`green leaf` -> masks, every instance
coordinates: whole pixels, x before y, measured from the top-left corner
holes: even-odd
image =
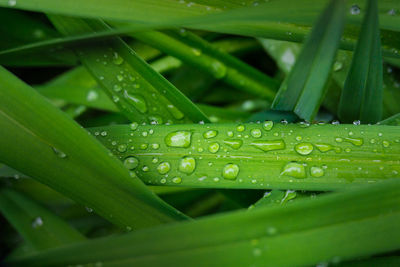
[[[205,40],[194,34],[186,30],[176,31],[171,30],[164,33],[154,31],[133,33],[132,36],[166,53],[178,58],[189,65],[208,73],[212,76],[225,82],[233,87],[267,99],[272,100],[278,86],[278,82],[245,63],[230,55],[221,51]]]
[[[122,227],[147,227],[157,224],[183,218],[184,216],[157,198],[139,181],[130,177],[129,173],[119,161],[109,156],[108,151],[77,124],[47,101],[32,89],[3,68],[0,68],[0,82],[5,90],[0,90],[0,128],[8,130],[0,132],[0,146],[3,150],[0,154],[0,161],[17,170],[32,177],[78,202],[93,209],[101,216]]]
[[[396,126],[400,126],[400,113],[396,114],[378,123],[381,125],[387,125]]]
[[[120,38],[115,38],[93,47],[75,49],[81,61],[125,116],[132,121],[150,123],[155,122],[160,124],[164,122],[178,122],[176,123],[189,122],[208,121],[207,117],[188,99],[178,90],[162,76],[154,70],[142,59],[124,42]],[[58,16],[50,16],[51,20],[64,35],[80,33],[108,29],[108,26],[100,21],[87,21],[71,18],[66,18]]]
[[[345,122],[350,122],[356,120],[360,120],[365,123],[373,123],[379,121],[382,115],[382,100],[383,96],[382,81],[382,57],[380,41],[377,0],[369,0],[367,10],[360,34],[360,38],[353,56],[352,63],[341,95],[338,112],[339,118]]]
[[[400,167],[392,162],[400,159],[400,141],[398,137],[400,128],[387,126],[336,125],[274,124],[270,121],[259,124],[255,123],[241,124],[171,125],[139,126],[135,125],[123,125],[93,128],[88,130],[121,160],[127,162],[136,162],[129,167],[146,183],[152,185],[169,185],[208,188],[234,188],[332,190],[380,181],[387,178],[400,178]],[[103,136],[104,131],[107,135]]]
[[[242,211],[201,219],[195,222],[183,223],[159,227],[127,234],[88,241],[58,249],[53,249],[19,258],[9,262],[10,265],[39,266],[53,266],[95,263],[100,262],[105,265],[166,266],[174,266],[178,264],[184,266],[245,266],[251,264],[263,266],[306,266],[324,262],[337,262],[373,254],[388,252],[400,248],[400,231],[398,225],[400,217],[400,180],[367,186],[346,192],[332,194],[309,200],[301,200],[285,206],[261,207],[250,212]]]
[[[343,29],[345,13],[345,1],[340,0],[338,1],[332,0],[329,5],[316,23],[310,36],[303,46],[302,50],[292,70],[281,86],[272,105],[273,109],[295,112],[300,118],[311,121],[316,114],[322,101],[325,90],[325,85],[330,73]]]
[[[81,241],[85,240],[85,237],[61,219],[46,209],[25,196],[10,189],[2,189],[0,192],[0,211],[5,217],[30,245],[37,250],[41,250]]]

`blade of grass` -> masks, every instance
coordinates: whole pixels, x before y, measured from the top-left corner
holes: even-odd
[[[389,178],[400,178],[400,172],[400,141],[398,137],[400,128],[387,126],[336,125],[278,124],[273,126],[271,120],[263,123],[231,124],[185,125],[132,126],[124,125],[94,128],[88,130],[119,158],[127,163],[131,160],[135,162],[130,168],[146,183],[153,185],[173,185],[208,188],[258,188],[318,190],[332,190],[380,181]],[[102,136],[101,132],[106,132],[108,136]]]
[[[345,192],[330,194],[314,200],[301,200],[285,206],[257,208],[251,212],[243,211],[201,219],[192,223],[184,223],[159,227],[120,236],[115,236],[49,250],[19,258],[9,262],[10,265],[18,265],[40,266],[47,265],[56,266],[68,264],[85,264],[99,262],[113,266],[131,265],[142,266],[174,266],[178,263],[183,266],[242,266],[250,264],[265,266],[305,266],[325,262],[336,262],[394,250],[400,247],[400,233],[398,225],[400,218],[400,180],[396,180]]]
[[[126,117],[132,121],[150,123],[154,122],[158,123],[169,122],[189,122],[208,121],[207,117],[187,98],[161,75],[155,71],[144,61],[124,42],[120,38],[115,38],[99,45],[94,48],[92,47],[75,49],[80,59],[96,80],[100,84],[107,94]],[[51,22],[65,35],[108,29],[108,26],[100,21],[86,21],[78,19],[55,16],[50,16]]]
[[[345,13],[345,1],[338,1],[332,0],[316,23],[310,36],[304,44],[298,59],[293,68],[281,86],[272,105],[273,109],[287,111],[293,111],[301,118],[311,121],[316,114],[322,101],[326,89],[325,85],[330,73],[343,29]]]
[[[155,47],[160,50],[177,58],[188,64],[201,70],[237,89],[242,90],[267,99],[272,100],[278,85],[276,81],[252,67],[232,56],[227,53],[222,52],[207,41],[192,33],[186,30],[176,31],[171,30],[165,33],[153,31],[133,33],[132,36]]]
[[[19,8],[67,15],[89,17],[99,17],[121,21],[132,21],[131,28],[120,31],[126,33],[141,29],[150,29],[166,27],[179,27],[186,26],[213,31],[245,35],[249,36],[270,38],[301,42],[310,30],[309,26],[321,12],[327,1],[317,1],[313,0],[303,1],[301,9],[297,6],[296,0],[290,0],[269,2],[255,7],[247,7],[237,8],[244,3],[233,3],[224,1],[223,5],[214,1],[189,4],[172,2],[160,4],[163,8],[172,10],[168,13],[161,13],[154,17],[148,17],[149,10],[156,10],[150,5],[154,2],[139,3],[133,3],[122,0],[124,4],[118,7],[117,3],[109,2],[96,3],[96,13],[91,5],[91,0],[80,3],[78,8],[70,1],[61,7],[47,0],[37,1],[41,4],[33,7],[31,1],[22,0],[17,3],[16,7]],[[381,27],[388,30],[383,33],[383,39],[385,54],[399,58],[399,36],[391,31],[399,31],[399,17],[391,14],[399,9],[398,3],[391,0],[382,0],[380,4]],[[365,4],[363,0],[356,0],[346,4],[350,21],[359,25],[361,20],[360,14],[365,10]],[[342,48],[354,50],[358,30],[349,27],[342,42]],[[354,7],[360,7],[361,12],[351,12]],[[8,6],[7,0],[1,0],[0,5]],[[187,18],[181,18],[177,12],[177,4],[182,16]],[[217,14],[206,16],[202,15],[216,12]],[[174,14],[172,19],[169,17]],[[120,10],[122,6],[124,11]]]
[[[374,123],[380,120],[382,115],[382,100],[383,96],[382,89],[382,57],[380,41],[377,0],[369,0],[367,10],[361,30],[360,34],[360,38],[354,53],[352,62],[341,96],[338,111],[338,115],[341,120],[345,122],[350,122],[356,120],[360,120],[366,123]]]
[[[10,189],[2,189],[0,192],[0,210],[3,215],[31,246],[37,250],[41,250],[81,241],[86,239],[84,236],[61,219],[46,209],[25,196],[17,192]]]
[[[92,208],[100,215],[121,227],[145,227],[182,218],[185,217],[157,198],[139,181],[130,177],[129,173],[118,160],[109,156],[108,151],[102,146],[77,124],[52,105],[32,89],[3,68],[0,68],[0,82],[4,89],[0,91],[0,127],[8,131],[0,131],[0,161],[17,170],[32,177],[84,205]]]
[[[387,125],[396,126],[400,126],[400,113],[396,114],[378,123],[381,125]]]

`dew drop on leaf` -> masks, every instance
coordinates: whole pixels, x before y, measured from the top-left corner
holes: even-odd
[[[239,171],[240,170],[238,165],[230,163],[230,164],[225,165],[222,171],[222,177],[229,180],[235,180],[237,178]]]
[[[170,164],[167,162],[163,162],[159,164],[157,168],[157,171],[161,174],[165,174],[169,172],[170,170]]]
[[[306,173],[305,168],[302,164],[295,162],[288,162],[284,167],[281,173],[281,175],[287,175],[296,178],[306,178]]]
[[[309,155],[313,150],[313,145],[310,143],[300,143],[295,145],[295,150],[298,154],[303,155]]]
[[[166,145],[170,147],[175,147],[186,148],[190,146],[191,142],[191,137],[192,133],[189,131],[177,131],[170,133],[166,136],[164,142],[165,140]]]
[[[189,174],[193,173],[196,167],[196,160],[192,157],[183,157],[180,161],[179,163],[178,170],[183,173]]]
[[[136,168],[138,166],[139,162],[137,158],[132,156],[131,157],[127,157],[124,161],[124,165],[126,168],[131,170]]]

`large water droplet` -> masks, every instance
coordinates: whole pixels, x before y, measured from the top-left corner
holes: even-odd
[[[252,129],[250,132],[251,136],[255,138],[259,138],[263,135],[262,134],[261,130],[256,128],[257,129]]]
[[[333,149],[333,146],[329,144],[319,143],[315,144],[315,145],[319,151],[325,153],[323,152],[327,152]]]
[[[190,146],[191,142],[191,137],[192,133],[189,131],[177,131],[175,132],[169,133],[165,138],[165,142],[167,146],[172,147],[177,147],[186,148]]]
[[[237,126],[236,129],[238,132],[243,132],[245,130],[245,126],[241,124]]]
[[[301,155],[309,155],[313,150],[313,145],[310,143],[298,143],[300,144],[296,144],[295,147],[296,152],[300,154]]]
[[[239,171],[239,166],[235,164],[230,163],[230,164],[225,165],[225,166],[222,171],[222,174],[223,178],[231,180],[235,180],[237,178]]]
[[[242,146],[243,142],[241,139],[226,139],[228,140],[224,140],[223,143],[231,147],[232,148],[237,150],[238,149]]]
[[[128,101],[130,103],[141,113],[146,113],[147,111],[147,105],[145,100],[142,96],[135,94],[129,94],[125,89],[124,94],[124,96]]]
[[[270,131],[272,129],[274,124],[273,121],[264,121],[263,125],[263,129],[267,131]]]
[[[281,175],[287,175],[296,178],[306,178],[306,173],[305,168],[302,164],[295,162],[289,162],[289,163],[285,165],[281,173]]]
[[[138,166],[139,162],[138,159],[132,156],[131,157],[127,157],[124,161],[124,165],[126,168],[132,170],[130,169],[134,169]]]
[[[134,122],[130,124],[130,129],[134,131],[138,128],[138,123],[136,122]]]
[[[344,138],[344,141],[348,142],[356,146],[360,146],[363,145],[363,139],[361,138],[351,138],[348,137]]]
[[[314,177],[319,178],[317,177],[322,177],[324,174],[324,170],[322,168],[318,167],[314,167],[316,166],[312,167],[311,166],[310,173],[312,177]]]
[[[195,170],[196,166],[196,162],[194,158],[192,157],[185,157],[181,159],[179,163],[178,170],[183,173],[190,174]]]
[[[161,174],[165,174],[169,172],[170,170],[170,164],[167,162],[163,162],[159,164],[157,168],[157,171]]]
[[[217,153],[218,152],[220,147],[219,143],[215,142],[213,143],[211,143],[208,148],[209,152],[213,153]]]
[[[127,145],[125,144],[120,144],[117,149],[118,151],[122,153],[126,151],[127,149]]]
[[[285,149],[285,142],[281,139],[277,140],[266,140],[254,141],[250,144],[253,146],[261,150],[266,152],[274,150],[280,150]]]
[[[217,136],[218,132],[214,130],[210,130],[208,131],[207,131],[203,133],[203,137],[207,139],[213,138]]]

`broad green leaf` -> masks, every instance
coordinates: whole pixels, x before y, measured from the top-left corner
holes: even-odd
[[[338,115],[341,120],[345,122],[350,122],[356,120],[360,120],[365,123],[374,123],[380,120],[382,115],[383,94],[382,83],[382,59],[377,4],[377,0],[368,0],[368,8],[364,20],[360,34],[360,38],[354,53],[352,63],[342,91],[338,111]]]
[[[168,81],[153,69],[142,59],[124,42],[120,38],[115,38],[101,43],[95,47],[79,48],[75,49],[81,61],[112,100],[125,116],[132,121],[149,123],[178,122],[176,123],[189,122],[208,121],[207,117],[188,99]],[[78,19],[55,16],[49,16],[52,21],[62,34],[66,35],[107,29],[109,27],[100,21],[86,21]]]
[[[345,13],[345,1],[340,0],[338,1],[332,0],[320,17],[316,23],[310,36],[305,43],[299,56],[292,70],[284,81],[279,90],[272,105],[273,109],[288,111],[292,111],[297,114],[300,118],[311,121],[316,114],[323,99],[326,87],[325,86],[330,73],[343,29]]]
[[[178,125],[136,126],[138,124],[101,127],[88,130],[113,153],[130,167],[132,171],[146,183],[152,185],[174,185],[207,188],[234,188],[331,190],[380,181],[389,178],[400,178],[400,167],[397,163],[400,159],[400,141],[399,136],[400,128],[387,126],[336,125],[275,124],[271,120],[262,123],[234,124]]]
[[[163,226],[127,234],[88,241],[58,249],[52,249],[18,258],[7,263],[11,265],[38,266],[54,266],[96,263],[112,266],[180,266],[246,266],[250,265],[265,266],[309,266],[324,262],[336,263],[347,260],[379,253],[389,252],[400,248],[400,231],[398,225],[400,218],[400,180],[368,186],[345,192],[331,194],[310,200],[301,200],[285,206],[261,207],[250,212],[242,211],[202,219],[192,222]]]
[[[119,161],[107,153],[109,152],[77,124],[52,105],[32,89],[3,68],[0,68],[0,82],[3,88],[0,92],[0,128],[8,130],[0,132],[0,161],[17,170],[32,177],[67,196],[79,203],[94,209],[100,215],[121,227],[146,227],[157,224],[183,218],[184,216],[157,198],[138,180],[130,177],[129,173]]]
[[[0,211],[10,223],[23,237],[31,246],[37,250],[41,250],[81,241],[85,240],[85,237],[61,219],[46,209],[25,196],[17,192],[10,189],[0,189]]]
[[[155,47],[160,50],[177,58],[188,64],[201,70],[209,74],[217,79],[221,80],[233,87],[267,99],[272,100],[278,86],[278,82],[254,68],[248,65],[227,53],[222,52],[200,37],[185,30],[177,31],[170,30],[165,33],[153,31],[145,32],[140,32],[132,34],[132,36]]]

